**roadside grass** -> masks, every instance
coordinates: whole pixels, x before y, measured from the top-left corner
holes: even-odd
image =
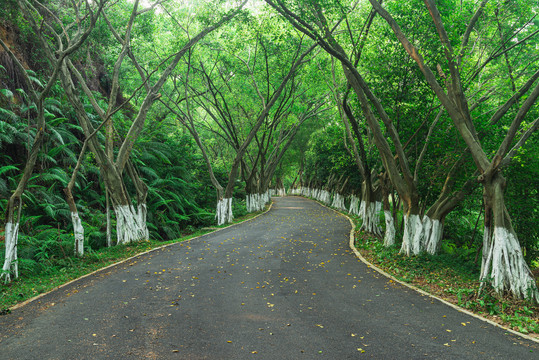
[[[33,261],[26,266],[24,258],[19,259],[19,278],[7,284],[0,283],[0,316],[9,313],[11,307],[34,297],[40,294],[48,292],[68,282],[113,264],[153,249],[169,244],[185,241],[231,225],[231,224],[203,228],[175,240],[165,241],[149,240],[95,250],[87,249],[85,255],[81,258],[73,256],[53,257],[41,262],[36,266]],[[260,211],[244,215],[234,220],[233,224],[244,222],[264,212]]]
[[[355,246],[367,260],[392,275],[396,278],[452,303],[505,326],[525,334],[531,334],[535,337],[539,337],[539,306],[529,301],[515,298],[507,294],[503,295],[498,295],[490,285],[485,284],[480,292],[481,283],[479,280],[480,264],[474,264],[475,250],[460,250],[444,244],[439,254],[435,255],[424,254],[408,257],[399,253],[400,245],[396,245],[388,248],[384,247],[382,240],[359,231],[361,221],[356,217],[352,217],[356,225],[355,240]]]

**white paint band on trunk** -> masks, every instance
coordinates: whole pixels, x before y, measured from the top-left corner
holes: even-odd
[[[138,211],[131,205],[119,205],[114,207],[114,211],[116,216],[117,226],[117,238],[118,244],[127,244],[129,243],[148,239],[148,234],[149,234],[145,219],[141,219],[145,216],[145,206],[139,206]]]
[[[539,292],[536,285],[535,280],[523,256],[519,242],[515,234],[508,229],[501,227],[495,227],[492,234],[485,230],[486,237],[485,242],[489,244],[486,249],[487,255],[482,258],[482,270],[481,279],[485,281],[490,274],[491,283],[497,292],[502,293],[507,290],[511,291],[514,295],[520,298],[532,298],[539,302]]]
[[[352,195],[350,199],[350,206],[348,212],[355,215],[359,215],[359,198],[354,195]]]
[[[389,210],[384,210],[385,222],[386,227],[384,237],[384,246],[388,247],[394,245],[395,243],[395,238],[396,232],[394,224],[394,220],[392,214]]]
[[[74,242],[74,251],[76,256],[84,256],[84,229],[82,225],[82,222],[77,212],[72,212],[71,217],[73,226]]]
[[[423,226],[419,215],[415,214],[411,215],[404,215],[404,230],[402,246],[400,252],[405,254],[410,257],[411,254],[418,255],[422,250]]]
[[[17,244],[18,240],[19,227],[19,223],[7,222],[5,228],[5,259],[4,264],[2,270],[4,271],[0,275],[0,279],[5,278],[5,283],[7,283],[14,279],[18,278]]]

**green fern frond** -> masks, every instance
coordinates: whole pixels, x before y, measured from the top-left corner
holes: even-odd
[[[1,108],[0,109],[0,120],[3,121],[9,121],[13,122],[18,121],[19,117],[18,115],[17,115],[13,112],[7,109]]]
[[[40,181],[44,182],[45,183],[56,182],[60,182],[63,187],[67,186],[68,181],[69,183],[69,178],[68,178],[66,173],[61,169],[57,168],[50,170],[55,172],[44,173],[40,175]]]
[[[44,87],[40,80],[38,79],[36,74],[34,71],[30,70],[26,70],[26,71],[31,82],[37,85],[41,88],[43,88]]]
[[[38,159],[43,162],[46,163],[52,164],[53,165],[57,165],[57,160],[49,155],[47,154],[41,153],[38,155]]]
[[[44,101],[43,106],[44,104],[44,109],[52,113],[63,116],[63,113],[61,109],[62,104],[61,103],[58,99],[52,98],[46,98]],[[61,119],[68,120],[64,118],[59,118],[59,120]]]
[[[24,89],[19,88],[15,90],[20,96],[23,100],[27,101],[28,99],[28,95],[24,90]]]
[[[65,143],[62,136],[57,130],[53,128],[49,128],[49,129],[51,132],[52,133],[51,140],[56,140],[56,142],[62,145],[66,144]]]
[[[0,175],[1,175],[9,171],[13,170],[17,170],[19,169],[15,166],[11,165],[8,165],[0,167]]]
[[[142,166],[144,167],[140,167],[140,173],[146,178],[151,178],[155,179],[159,178],[159,176],[156,171],[152,168],[147,166]]]
[[[25,114],[30,111],[35,111],[37,109],[35,105],[35,104],[31,103],[33,104],[21,106],[20,109],[21,113],[24,114]]]
[[[14,95],[12,91],[8,89],[0,89],[0,94],[1,94],[5,97],[10,100],[12,100]]]
[[[70,129],[67,124],[63,123],[55,126],[54,127],[59,136],[63,139],[64,143],[67,143],[78,144],[80,141]]]

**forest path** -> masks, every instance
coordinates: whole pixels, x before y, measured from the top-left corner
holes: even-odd
[[[277,198],[271,211],[251,221],[147,254],[70,284],[0,318],[0,359],[250,359],[354,359],[358,358],[393,359],[434,358],[439,359],[536,359],[539,352],[537,345],[469,316],[385,278],[359,261],[348,247],[350,224],[346,218],[312,201],[296,197]]]

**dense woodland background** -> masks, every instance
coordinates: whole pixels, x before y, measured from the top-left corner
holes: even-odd
[[[533,136],[538,120],[539,34],[538,5],[532,1],[337,1],[179,1],[31,1],[3,0],[0,15],[0,210],[7,215],[0,237],[9,251],[8,238],[17,240],[17,256],[10,259],[2,249],[0,256],[7,259],[1,276],[6,280],[70,263],[70,258],[108,246],[149,238],[167,241],[263,208],[270,194],[303,194],[358,214],[364,221],[364,230],[387,240],[388,227],[393,226],[395,246],[411,256],[429,249],[401,246],[405,233],[413,237],[409,216],[427,216],[443,224],[443,239],[431,251],[463,259],[477,276],[491,281],[496,289],[531,298],[535,290],[526,274],[539,266],[539,137]],[[510,247],[505,257],[509,274],[496,274],[482,249],[497,249],[496,238],[484,237],[486,231],[503,226],[493,220],[500,214],[507,230],[513,227],[522,251]],[[499,178],[504,176],[502,211],[496,215],[497,202],[490,203],[488,177]],[[480,143],[484,156],[469,149],[472,142]],[[472,129],[472,138],[465,139],[462,128]],[[458,106],[454,113],[443,92]],[[401,30],[411,47],[395,35]],[[7,232],[18,224],[16,237]],[[376,4],[388,14],[372,10]],[[440,29],[436,10],[445,29]]]

